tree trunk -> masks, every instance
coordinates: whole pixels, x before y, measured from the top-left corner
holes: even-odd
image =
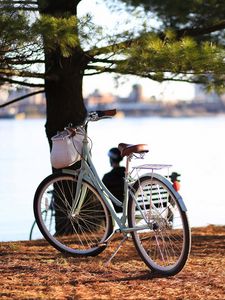
[[[47,113],[46,132],[49,140],[57,131],[61,130],[70,123],[77,125],[81,124],[86,115],[86,107],[85,109],[82,93],[82,81],[83,77],[82,54],[76,48],[72,57],[68,58],[64,58],[58,53],[51,53],[46,55],[46,73],[47,77],[45,82]]]
[[[84,54],[81,48],[76,46],[73,50],[73,54],[68,58],[63,57],[58,46],[50,52],[45,51],[45,73],[46,77],[45,79],[46,101],[47,111],[46,132],[51,148],[51,137],[70,123],[74,125],[79,125],[84,119],[86,115],[86,110],[83,99],[82,92],[82,87],[83,73],[87,62],[86,62]],[[40,0],[39,3],[39,10],[41,14],[45,14],[57,17],[62,17],[76,15],[77,11],[77,6],[80,1],[70,0],[47,0],[44,2]]]
[[[51,137],[55,135],[58,131],[62,131],[70,122],[74,125],[78,125],[82,123],[86,115],[86,107],[85,109],[82,93],[82,83],[84,70],[87,62],[81,48],[77,46],[72,50],[72,54],[69,58],[63,57],[60,51],[60,47],[56,45],[55,49],[50,51],[45,50],[45,84],[47,113],[46,128],[46,132],[50,147],[52,146]],[[47,0],[45,1],[39,0],[39,10],[41,14],[45,14],[56,17],[68,17],[76,14],[76,8],[79,2],[74,0]],[[60,195],[60,191],[57,191],[57,187],[55,187],[54,205],[55,209],[55,224],[56,234],[61,235],[73,233],[74,228],[68,220],[68,216],[63,213],[64,204],[61,198],[56,195]],[[79,167],[79,162],[70,167],[71,168],[75,168]],[[62,190],[67,190],[66,184]],[[53,172],[58,171],[53,168]]]

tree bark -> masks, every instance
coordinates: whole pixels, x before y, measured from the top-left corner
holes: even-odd
[[[51,138],[59,131],[63,131],[64,127],[71,123],[76,126],[82,123],[86,115],[86,110],[83,99],[82,92],[82,85],[83,75],[87,62],[84,54],[81,48],[76,45],[72,50],[72,54],[69,58],[65,57],[61,54],[60,47],[56,45],[55,49],[50,51],[45,50],[45,86],[47,114],[46,123],[46,132],[51,150],[52,144]],[[80,1],[70,0],[38,0],[40,14],[45,14],[56,17],[69,17],[77,14],[77,6]],[[62,212],[66,211],[62,209],[64,205],[61,198],[56,196],[61,193],[57,191],[57,187],[55,187],[54,205],[56,208],[55,210],[56,234],[61,235],[73,233],[74,228],[68,220],[68,216]],[[79,167],[79,162],[68,168],[73,169]],[[63,190],[67,191],[66,183]],[[53,173],[57,171],[53,168]]]
[[[82,62],[82,54],[76,48],[72,57],[68,58],[63,58],[60,54],[55,52],[46,55],[46,73],[47,77],[45,81],[46,101],[47,110],[46,131],[49,140],[57,131],[61,130],[70,123],[74,125],[79,125],[84,119],[86,115],[86,110],[83,99],[82,92],[83,69]]]
[[[82,87],[83,75],[87,62],[85,59],[85,55],[80,47],[76,46],[72,51],[72,55],[68,58],[64,57],[61,53],[59,47],[57,47],[51,52],[45,50],[45,80],[46,102],[47,111],[46,128],[46,132],[51,148],[51,137],[70,123],[74,125],[78,125],[83,122],[86,115],[86,110],[83,99],[82,92]],[[43,7],[43,1],[39,1],[39,10],[41,14],[47,14],[51,16],[58,17],[72,16],[77,14],[77,6],[80,1],[70,0],[46,0]]]

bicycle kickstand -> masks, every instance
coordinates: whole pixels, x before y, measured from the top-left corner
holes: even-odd
[[[118,252],[122,245],[128,238],[128,234],[125,234],[119,245],[117,247],[114,252],[108,260],[106,261],[105,266],[109,266],[109,265],[111,261],[115,256]]]

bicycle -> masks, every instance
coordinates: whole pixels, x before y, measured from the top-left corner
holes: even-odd
[[[48,193],[51,198],[49,208],[48,210],[44,209],[42,211],[42,218],[46,220],[47,220],[48,217],[48,230],[51,230],[52,226],[54,226],[55,223],[54,222],[55,215],[54,210],[54,199],[52,191],[48,191]],[[29,234],[29,240],[35,240],[40,239],[42,235],[41,234],[38,226],[36,220],[32,223]]]
[[[124,182],[124,199],[122,203],[112,195],[102,182],[97,173],[91,158],[91,153],[87,131],[88,123],[116,115],[116,110],[90,112],[81,127],[84,133],[81,164],[79,170],[63,169],[46,177],[37,188],[34,198],[34,213],[37,224],[42,234],[49,243],[58,250],[66,254],[72,255],[95,256],[102,252],[113,238],[114,234],[120,232],[123,236],[122,242],[131,236],[133,240],[138,253],[143,261],[152,271],[165,276],[175,275],[182,270],[188,258],[191,244],[190,230],[186,212],[187,210],[182,198],[167,179],[154,171],[169,167],[169,165],[146,164],[130,168],[132,158],[142,158],[149,150],[146,144],[131,145],[122,143],[118,146],[122,156],[126,158],[126,168]],[[123,208],[122,214],[116,213],[112,203]],[[148,173],[140,174],[141,170],[148,170]]]

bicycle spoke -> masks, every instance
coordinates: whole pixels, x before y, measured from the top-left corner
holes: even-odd
[[[53,175],[55,174],[49,176],[41,185],[35,197],[35,201],[36,205],[35,209],[39,227],[46,239],[55,247],[60,251],[67,252],[71,254],[90,255],[99,253],[105,248],[98,246],[112,233],[112,222],[108,212],[108,210],[100,196],[91,185],[82,182],[81,188],[82,194],[81,198],[78,198],[78,204],[76,209],[72,212],[72,207],[76,192],[77,183],[74,177],[70,175]],[[47,207],[46,219],[39,213],[41,211],[41,207]]]
[[[129,225],[133,227],[138,227],[142,228],[145,224],[147,229],[141,229],[132,233],[137,250],[144,261],[150,268],[164,274],[175,274],[181,270],[187,259],[189,251],[189,230],[185,214],[182,212],[178,202],[164,182],[157,179],[152,176],[141,177],[138,183],[136,181],[134,196],[129,201]]]

